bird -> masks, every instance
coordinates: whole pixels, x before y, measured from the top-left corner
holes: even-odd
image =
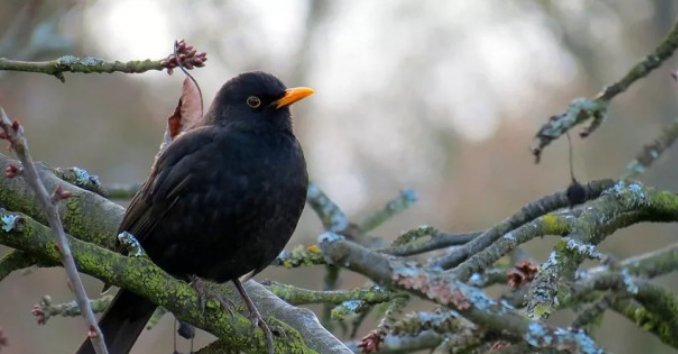
[[[149,175],[131,201],[118,230],[132,234],[152,261],[172,276],[189,281],[194,277],[218,283],[232,281],[249,309],[252,321],[264,329],[269,347],[272,352],[271,332],[242,286],[240,278],[254,276],[268,266],[281,252],[293,234],[305,204],[308,176],[302,147],[294,135],[290,105],[314,93],[313,89],[305,87],[288,88],[276,77],[266,72],[256,71],[239,74],[223,84],[203,118],[203,124],[177,136],[155,159]],[[125,354],[129,352],[157,306],[149,300],[121,287],[99,323],[110,354]],[[75,354],[94,354],[94,348],[87,338]]]

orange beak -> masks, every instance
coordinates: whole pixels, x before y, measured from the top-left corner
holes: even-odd
[[[300,87],[296,88],[291,88],[286,90],[285,94],[282,98],[278,100],[273,102],[273,105],[276,105],[276,108],[279,108],[287,106],[311,95],[315,92],[313,89],[306,87]]]

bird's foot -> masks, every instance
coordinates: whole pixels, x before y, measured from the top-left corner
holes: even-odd
[[[201,314],[204,313],[208,297],[212,297],[216,299],[220,303],[221,307],[227,311],[231,317],[231,321],[233,321],[234,317],[233,307],[235,306],[233,302],[223,296],[223,295],[211,288],[209,283],[202,279],[196,276],[192,276],[191,281],[191,286],[197,291],[199,295]]]
[[[273,333],[279,336],[286,338],[286,335],[282,327],[270,325],[265,321],[255,305],[247,293],[239,279],[234,279],[233,282],[241,296],[243,301],[250,312],[249,318],[253,325],[255,332],[257,327],[261,328],[264,333],[268,349],[269,349],[269,354],[275,354],[273,338]]]
[[[273,338],[274,334],[281,337],[286,338],[286,334],[283,328],[279,326],[269,324],[264,320],[262,315],[258,311],[256,307],[250,308],[250,313],[249,318],[252,323],[253,327],[253,331],[256,331],[256,327],[261,328],[264,333],[268,348],[269,348],[269,354],[275,354]]]

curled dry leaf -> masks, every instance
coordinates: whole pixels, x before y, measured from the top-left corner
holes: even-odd
[[[524,260],[521,262],[516,264],[514,269],[509,270],[507,273],[508,281],[508,285],[514,288],[522,286],[532,281],[538,272],[539,270],[538,266],[528,260]]]
[[[192,78],[186,77],[183,83],[182,92],[182,96],[179,102],[181,117],[182,132],[189,130],[194,127],[202,124],[203,114],[203,101],[200,89]]]
[[[182,94],[173,113],[168,117],[166,130],[164,139],[160,150],[162,151],[168,145],[180,134],[202,124],[203,116],[203,102],[201,92],[195,81],[188,77],[186,77],[183,83],[182,90]]]

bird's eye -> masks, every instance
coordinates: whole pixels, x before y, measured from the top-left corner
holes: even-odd
[[[261,101],[258,97],[254,96],[249,96],[246,101],[249,107],[250,106],[252,108],[257,108],[261,105]]]

